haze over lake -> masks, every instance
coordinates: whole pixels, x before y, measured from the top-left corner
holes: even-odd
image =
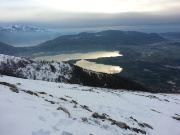
[[[79,59],[95,59],[103,57],[114,57],[121,56],[123,55],[119,54],[119,51],[108,52],[106,51],[97,51],[97,52],[81,53],[64,54],[55,55],[53,56],[49,56],[37,57],[33,60],[45,60],[50,61],[48,60],[61,61],[65,61]]]
[[[123,69],[118,66],[108,65],[101,64],[97,64],[94,62],[90,62],[83,59],[95,59],[105,57],[116,57],[121,56],[123,55],[119,54],[119,51],[108,52],[106,51],[99,51],[97,52],[81,53],[65,54],[63,54],[51,56],[38,57],[33,60],[37,60],[56,61],[64,61],[80,59],[82,60],[77,61],[75,65],[79,66],[86,69],[89,69],[93,71],[108,73],[119,73]]]

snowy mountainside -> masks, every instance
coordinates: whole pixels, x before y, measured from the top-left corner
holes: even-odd
[[[144,135],[142,134],[151,135],[180,135],[180,95],[176,94],[154,94],[146,92],[137,92],[122,90],[115,90],[100,88],[90,87],[72,84],[59,83],[36,80],[30,80],[0,75],[0,117],[1,121],[0,126],[0,134],[5,135],[79,135]]]
[[[68,64],[63,62],[44,62],[46,61],[40,62],[36,62],[23,58],[11,56],[0,54],[0,71],[4,72],[2,73],[7,75],[12,74],[12,76],[18,76],[16,77],[38,80],[52,81],[57,82],[57,81],[61,82],[65,82],[70,79],[72,71],[72,67]]]
[[[95,72],[81,68],[77,66],[64,62],[60,62],[34,61],[19,57],[12,56],[1,54],[0,55],[0,74],[17,77],[21,78],[37,80],[41,80],[55,82],[63,82],[75,84],[79,84],[88,86],[103,87],[117,89],[121,88],[125,89],[134,90],[148,91],[145,87],[141,85],[126,78],[122,77],[118,75],[108,74]]]

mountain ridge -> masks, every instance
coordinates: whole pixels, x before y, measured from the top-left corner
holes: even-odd
[[[58,47],[64,47],[64,45],[73,45],[72,47],[76,46],[77,45],[85,46],[89,45],[98,47],[98,45],[102,46],[102,45],[106,47],[108,46],[126,45],[139,45],[157,42],[164,41],[165,41],[165,39],[157,34],[153,33],[149,34],[140,32],[133,31],[129,31],[111,30],[106,30],[108,31],[104,31],[93,33],[83,32],[76,35],[67,35],[58,37],[53,40],[48,41],[44,43],[40,44],[36,46],[37,50],[39,48],[43,49],[43,46],[44,47],[48,47],[44,49],[51,47],[52,51],[54,49],[58,49]]]
[[[118,89],[139,90],[146,91],[150,91],[152,90],[148,89],[141,85],[126,78],[116,74],[112,74],[100,73],[84,69],[74,65],[68,63],[62,62],[57,62],[51,61],[53,62],[41,61],[37,62],[23,58],[12,56],[11,56],[0,54],[0,73],[4,75],[12,76],[22,78],[28,79],[41,80],[55,82],[63,82],[73,84],[79,84],[87,86],[101,87],[108,88]]]
[[[60,33],[53,32],[46,29],[36,27],[32,26],[22,26],[14,25],[12,26],[0,27],[0,42],[3,42],[7,44],[11,45],[15,47],[26,47],[33,46],[38,44],[52,39],[57,37],[61,35]]]
[[[10,26],[0,27],[0,32],[24,32],[22,31],[27,32],[48,32],[48,30],[41,28],[40,28],[33,26],[25,26],[14,25]]]
[[[79,52],[100,51],[109,51],[119,49],[119,47],[124,46],[141,46],[141,45],[145,46],[152,43],[162,42],[166,40],[165,39],[157,34],[153,33],[149,34],[140,32],[130,31],[126,31],[106,30],[108,31],[104,31],[93,33],[87,33],[85,32],[74,35],[66,35],[58,37],[52,40],[47,41],[36,46],[28,47],[17,47],[14,51],[16,55],[17,56],[21,56],[34,57],[52,55],[66,53]],[[0,50],[1,54],[3,50]]]

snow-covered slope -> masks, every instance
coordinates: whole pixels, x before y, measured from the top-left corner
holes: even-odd
[[[10,56],[8,55],[0,54],[0,71],[1,71],[5,74],[19,77],[24,78],[38,80],[42,80],[58,82],[65,82],[68,80],[70,80],[72,72],[72,68],[68,63],[60,62],[44,62],[46,61],[40,62],[36,62],[19,57]]]
[[[135,92],[123,90],[116,90],[88,87],[77,85],[42,81],[38,80],[31,80],[5,76],[0,76],[0,134],[3,135],[139,135],[143,134],[152,135],[180,135],[180,95],[176,94],[155,94],[143,92]]]

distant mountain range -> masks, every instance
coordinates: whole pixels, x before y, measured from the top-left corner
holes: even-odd
[[[0,42],[3,42],[10,45],[22,47],[33,46],[41,43],[55,38],[61,35],[59,33],[55,33],[42,28],[38,28],[33,26],[22,26],[14,25],[12,26],[0,27]]]
[[[10,26],[0,27],[0,32],[48,32],[48,30],[40,28],[39,28],[32,26],[24,26],[12,25],[14,26]]]
[[[51,55],[63,53],[87,52],[92,51],[105,51],[117,50],[122,46],[138,46],[143,45],[143,46],[154,43],[165,41],[165,39],[157,34],[153,33],[149,34],[140,32],[130,31],[126,31],[106,30],[108,31],[104,31],[95,33],[88,33],[84,32],[79,34],[73,35],[69,35],[61,36],[52,40],[47,41],[36,46],[30,47],[12,48],[15,56],[27,56],[32,57],[36,56]],[[1,48],[0,53],[4,52],[3,48]],[[6,51],[6,54],[11,54],[10,52]]]

